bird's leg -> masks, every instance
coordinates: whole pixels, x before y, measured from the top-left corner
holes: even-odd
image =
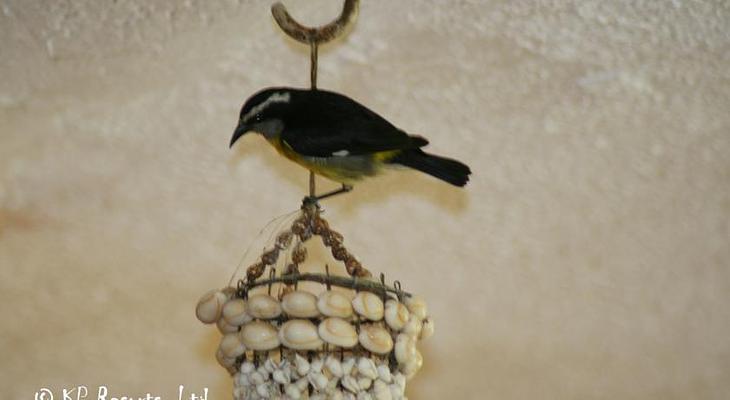
[[[303,201],[304,205],[311,204],[317,204],[320,200],[331,197],[341,194],[349,192],[353,190],[353,186],[344,184],[343,183],[341,188],[319,195],[311,195],[304,198]]]
[[[316,196],[316,201],[320,200],[337,195],[349,192],[353,190],[353,186],[344,184],[341,185],[343,186],[339,189],[335,190]]]
[[[309,197],[311,198],[315,198],[316,196],[316,179],[315,174],[314,172],[310,170],[309,177]]]

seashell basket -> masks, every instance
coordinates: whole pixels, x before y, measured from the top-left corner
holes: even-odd
[[[418,341],[433,335],[433,324],[423,300],[402,290],[399,282],[387,286],[382,273],[379,280],[372,279],[371,275],[343,245],[343,236],[330,228],[316,204],[305,204],[290,227],[277,233],[273,244],[235,285],[206,293],[197,304],[196,314],[201,323],[216,324],[222,335],[216,355],[218,361],[234,378],[234,400],[251,399],[405,399],[406,382],[422,367],[423,359],[416,345]],[[304,244],[317,235],[337,262],[343,264],[345,273],[331,275],[329,265],[324,265],[321,271],[301,273],[299,269],[309,254]]]

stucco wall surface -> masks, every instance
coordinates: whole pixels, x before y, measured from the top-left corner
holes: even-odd
[[[437,334],[422,346],[427,364],[408,389],[411,399],[725,399],[730,391],[730,7],[728,1],[550,1],[365,1],[350,36],[321,50],[319,86],[349,94],[411,133],[429,137],[431,151],[461,159],[473,167],[473,179],[464,191],[411,171],[397,171],[357,186],[354,192],[326,203],[328,219],[369,269],[384,272],[429,300]],[[232,384],[213,358],[218,333],[194,320],[194,304],[203,291],[226,284],[248,244],[271,218],[295,209],[306,189],[306,171],[277,155],[261,138],[247,137],[232,150],[227,147],[242,101],[266,85],[308,85],[308,49],[284,37],[271,20],[268,1],[0,0],[0,336],[0,398],[29,399],[38,388],[108,385],[111,395],[177,397],[178,384],[197,391],[209,386],[211,399],[229,399]],[[290,12],[306,24],[324,23],[340,12],[339,0],[288,1]]]

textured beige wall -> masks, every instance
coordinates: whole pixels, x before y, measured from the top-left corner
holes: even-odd
[[[431,138],[431,151],[464,159],[474,170],[472,183],[462,191],[413,172],[395,172],[357,187],[352,194],[327,203],[328,217],[369,269],[383,271],[429,299],[437,325],[436,336],[424,344],[426,367],[410,386],[411,399],[723,399],[730,390],[730,14],[727,1],[366,1],[350,37],[321,51],[320,86],[349,94],[409,131]],[[40,387],[107,384],[114,395],[154,394],[173,399],[179,383],[196,390],[210,386],[212,399],[228,399],[231,383],[212,358],[217,334],[194,319],[193,308],[202,291],[225,284],[243,252],[270,218],[296,208],[306,186],[306,173],[253,136],[231,151],[226,147],[241,103],[249,94],[267,85],[307,85],[308,50],[284,38],[271,21],[268,1],[0,0],[0,282],[2,398],[27,399]],[[288,1],[291,13],[310,24],[326,22],[339,12],[339,0]]]

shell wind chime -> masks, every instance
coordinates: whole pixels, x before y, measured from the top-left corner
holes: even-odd
[[[234,399],[363,399],[394,400],[405,399],[406,381],[414,376],[424,363],[416,342],[432,335],[434,328],[423,299],[402,290],[400,282],[388,285],[383,274],[377,279],[345,248],[343,235],[333,230],[322,216],[317,200],[332,195],[315,196],[314,175],[310,173],[310,193],[290,226],[277,232],[269,247],[234,285],[208,292],[199,301],[196,308],[196,317],[205,324],[215,324],[222,335],[216,355],[218,361],[234,378]],[[279,2],[272,7],[272,12],[280,27],[290,36],[311,46],[312,88],[316,86],[317,46],[338,36],[357,13],[358,1],[346,0],[341,16],[330,24],[317,28],[307,28],[294,21]],[[319,237],[323,246],[330,252],[343,274],[331,273],[329,264],[313,262],[320,268],[318,272],[300,272],[300,267],[308,258],[307,244],[315,237]]]
[[[416,346],[417,342],[432,335],[434,326],[423,300],[400,289],[400,284],[386,285],[382,274],[380,280],[373,280],[370,273],[343,245],[343,236],[329,227],[315,204],[307,204],[289,228],[278,233],[273,247],[262,254],[259,261],[249,267],[244,278],[239,280],[237,286],[210,291],[201,298],[196,309],[198,319],[207,324],[216,324],[222,335],[216,355],[218,361],[234,378],[234,399],[405,399],[406,382],[422,367],[423,359]],[[307,259],[308,253],[304,244],[317,235],[331,252],[333,258],[345,266],[346,276],[331,275],[326,265],[322,273],[300,273],[299,266]],[[301,282],[313,282],[318,290],[298,288]],[[272,294],[272,285],[279,285],[278,293]],[[286,264],[279,274],[276,266]]]

